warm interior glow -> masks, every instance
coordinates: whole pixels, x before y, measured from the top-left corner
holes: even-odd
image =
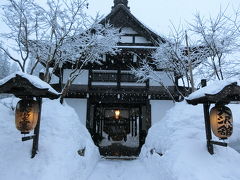
[[[120,110],[115,110],[115,118],[118,119],[119,119],[120,114]]]
[[[15,118],[16,128],[23,133],[28,133],[36,127],[38,119],[39,110],[39,106],[37,101],[31,100],[20,100],[17,105],[16,107]]]

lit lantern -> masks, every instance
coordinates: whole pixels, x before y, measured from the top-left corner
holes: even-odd
[[[16,107],[15,118],[15,120],[16,128],[23,133],[28,133],[35,128],[38,120],[39,109],[39,105],[37,101],[33,100],[25,100],[25,99],[19,101]]]
[[[115,118],[118,119],[119,119],[120,115],[120,110],[115,110]]]
[[[222,139],[226,139],[232,135],[233,129],[233,122],[232,113],[230,109],[227,107],[222,105],[220,106],[216,106],[211,109],[210,114],[210,121],[212,130],[215,136],[216,136]]]

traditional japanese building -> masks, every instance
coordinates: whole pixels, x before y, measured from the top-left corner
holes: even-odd
[[[138,67],[141,59],[149,58],[151,54],[160,44],[165,42],[164,39],[149,29],[137,19],[131,13],[127,0],[114,0],[114,5],[111,11],[100,23],[104,24],[109,23],[120,29],[122,35],[117,47],[122,50],[116,55],[112,56],[107,54],[103,54],[103,65],[94,64],[85,68],[81,76],[76,79],[71,86],[65,99],[67,103],[73,107],[78,114],[82,122],[90,132],[95,143],[99,147],[101,155],[114,156],[127,156],[138,155],[147,135],[149,128],[163,117],[168,109],[173,106],[173,102],[167,91],[157,83],[151,80],[141,83],[137,83],[135,76],[131,74],[130,67]],[[155,72],[165,81],[165,84],[177,100],[179,96],[176,92],[175,83],[170,80],[166,74],[159,70]],[[63,71],[63,83],[66,83],[69,74],[71,70],[66,67]]]

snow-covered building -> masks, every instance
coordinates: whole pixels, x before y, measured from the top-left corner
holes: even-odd
[[[138,67],[141,59],[148,58],[151,62],[150,55],[156,49],[158,45],[165,42],[165,40],[148,28],[132,15],[127,0],[114,0],[114,5],[110,13],[100,22],[101,24],[110,23],[115,27],[120,28],[121,34],[121,39],[117,46],[121,51],[115,55],[103,54],[103,60],[102,65],[96,64],[90,65],[84,69],[82,74],[73,82],[67,94],[65,101],[75,109],[79,116],[82,122],[90,132],[95,143],[99,148],[102,155],[111,155],[115,156],[124,155],[129,156],[134,155],[138,155],[144,142],[149,128],[163,117],[168,109],[173,106],[173,102],[167,91],[157,83],[151,80],[141,83],[137,83],[137,79],[131,73],[131,67]],[[175,88],[175,84],[163,71],[156,71],[162,78],[165,84],[177,100],[178,96]],[[62,84],[66,83],[71,69],[66,66],[63,66]]]

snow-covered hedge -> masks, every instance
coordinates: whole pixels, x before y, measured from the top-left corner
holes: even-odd
[[[141,157],[146,163],[149,170],[161,179],[172,180],[211,180],[215,179],[222,180],[239,180],[240,178],[239,164],[240,160],[240,155],[237,151],[230,147],[226,147],[214,146],[215,154],[211,155],[207,152],[204,122],[203,115],[203,108],[201,105],[197,106],[188,105],[185,101],[181,103],[177,103],[173,108],[169,110],[166,116],[158,123],[150,129],[145,144],[142,148]],[[233,135],[229,140],[230,144],[240,144],[240,105],[229,105],[233,112],[234,124],[234,131]],[[162,153],[162,156],[158,155]]]
[[[77,115],[73,109],[66,104],[61,105],[58,100],[50,101],[52,100],[44,100],[42,112],[42,116],[40,132],[39,147],[39,152],[34,159],[31,159],[31,153],[32,141],[24,142],[21,141],[21,134],[15,129],[14,112],[9,108],[0,103],[0,179],[9,180],[17,179],[20,180],[51,180],[55,179],[60,180],[83,179],[87,179],[87,177],[94,167],[99,158],[99,154],[98,150],[92,141],[90,135],[85,127],[81,123]],[[85,155],[84,157],[80,156],[77,151],[82,148],[86,148]],[[12,101],[9,99],[4,99],[5,104],[8,104]]]

